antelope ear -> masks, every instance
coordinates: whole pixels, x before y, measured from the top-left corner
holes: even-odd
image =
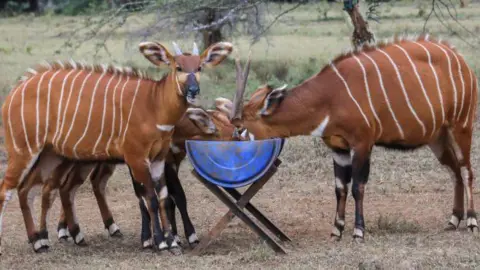
[[[280,104],[283,100],[287,93],[287,84],[284,85],[271,91],[267,96],[264,101],[264,104],[262,108],[258,113],[262,116],[267,116],[272,114]]]
[[[215,66],[219,64],[228,57],[231,53],[233,49],[233,44],[232,44],[228,42],[218,42],[208,47],[200,56],[202,65],[203,65],[210,68]]]
[[[204,110],[200,108],[188,108],[186,112],[186,114],[191,121],[205,134],[214,134],[217,130],[217,129],[212,119],[208,113]]]
[[[142,54],[151,62],[155,65],[157,66],[161,66],[162,64],[171,65],[169,64],[173,62],[173,57],[163,45],[157,42],[143,42],[139,44],[139,49]]]
[[[228,99],[222,97],[218,97],[220,98],[215,99],[215,106],[217,110],[229,116],[231,112],[233,107],[233,102]]]

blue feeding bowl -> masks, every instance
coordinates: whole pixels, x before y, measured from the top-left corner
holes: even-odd
[[[248,185],[260,179],[270,168],[282,150],[284,139],[275,138],[275,139],[248,141],[208,141],[186,140],[186,148],[188,157],[196,172],[202,177],[208,181],[216,185],[228,188],[235,188]]]

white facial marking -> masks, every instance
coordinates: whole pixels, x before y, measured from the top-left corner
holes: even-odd
[[[193,243],[199,240],[196,234],[197,233],[194,233],[190,235],[188,239],[189,243]]]
[[[312,131],[311,134],[312,136],[321,137],[322,137],[325,130],[328,124],[329,120],[329,116],[326,116],[322,121],[317,128]]]
[[[168,190],[166,186],[164,186],[160,191],[159,197],[161,198],[159,199],[166,199],[168,196]]]
[[[157,182],[160,179],[164,172],[165,162],[164,160],[160,161],[154,161],[154,162],[150,164],[149,168],[151,176],[153,181]]]
[[[456,227],[458,227],[458,226],[460,222],[460,220],[454,215],[452,215],[450,220],[449,222]]]
[[[353,235],[356,236],[363,237],[363,231],[357,228],[354,228],[354,230]]]
[[[109,226],[108,230],[110,235],[112,235],[120,229],[119,226],[114,223],[113,223]]]
[[[344,167],[350,165],[351,165],[351,159],[350,155],[346,154],[339,154],[335,152],[333,152],[333,158],[336,164],[337,163],[339,166]]]
[[[157,125],[159,124],[156,125],[158,130],[168,132],[172,130],[173,130],[174,126],[175,125]]]
[[[178,146],[173,143],[170,143],[170,148],[174,154],[177,154],[181,152],[182,151]]]

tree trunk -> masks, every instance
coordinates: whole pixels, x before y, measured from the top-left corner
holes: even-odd
[[[468,3],[467,4],[466,0],[460,0],[460,6],[461,8],[465,8],[466,7]]]
[[[352,44],[354,48],[359,47],[366,43],[375,41],[374,36],[368,29],[368,22],[364,20],[360,12],[358,0],[344,0],[344,10],[346,10],[350,17],[354,26],[354,31],[352,35]]]
[[[204,50],[213,44],[219,42],[223,40],[223,37],[221,31],[221,27],[220,25],[216,25],[208,28],[201,31],[202,32],[203,42],[203,48]],[[217,12],[214,8],[209,8],[200,22],[204,25],[209,25],[216,21],[217,19]]]

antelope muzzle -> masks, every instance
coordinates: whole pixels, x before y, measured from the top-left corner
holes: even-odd
[[[200,91],[200,87],[198,82],[194,73],[190,73],[187,75],[186,86],[186,99],[188,103],[195,105],[196,100],[196,96],[199,95]]]

